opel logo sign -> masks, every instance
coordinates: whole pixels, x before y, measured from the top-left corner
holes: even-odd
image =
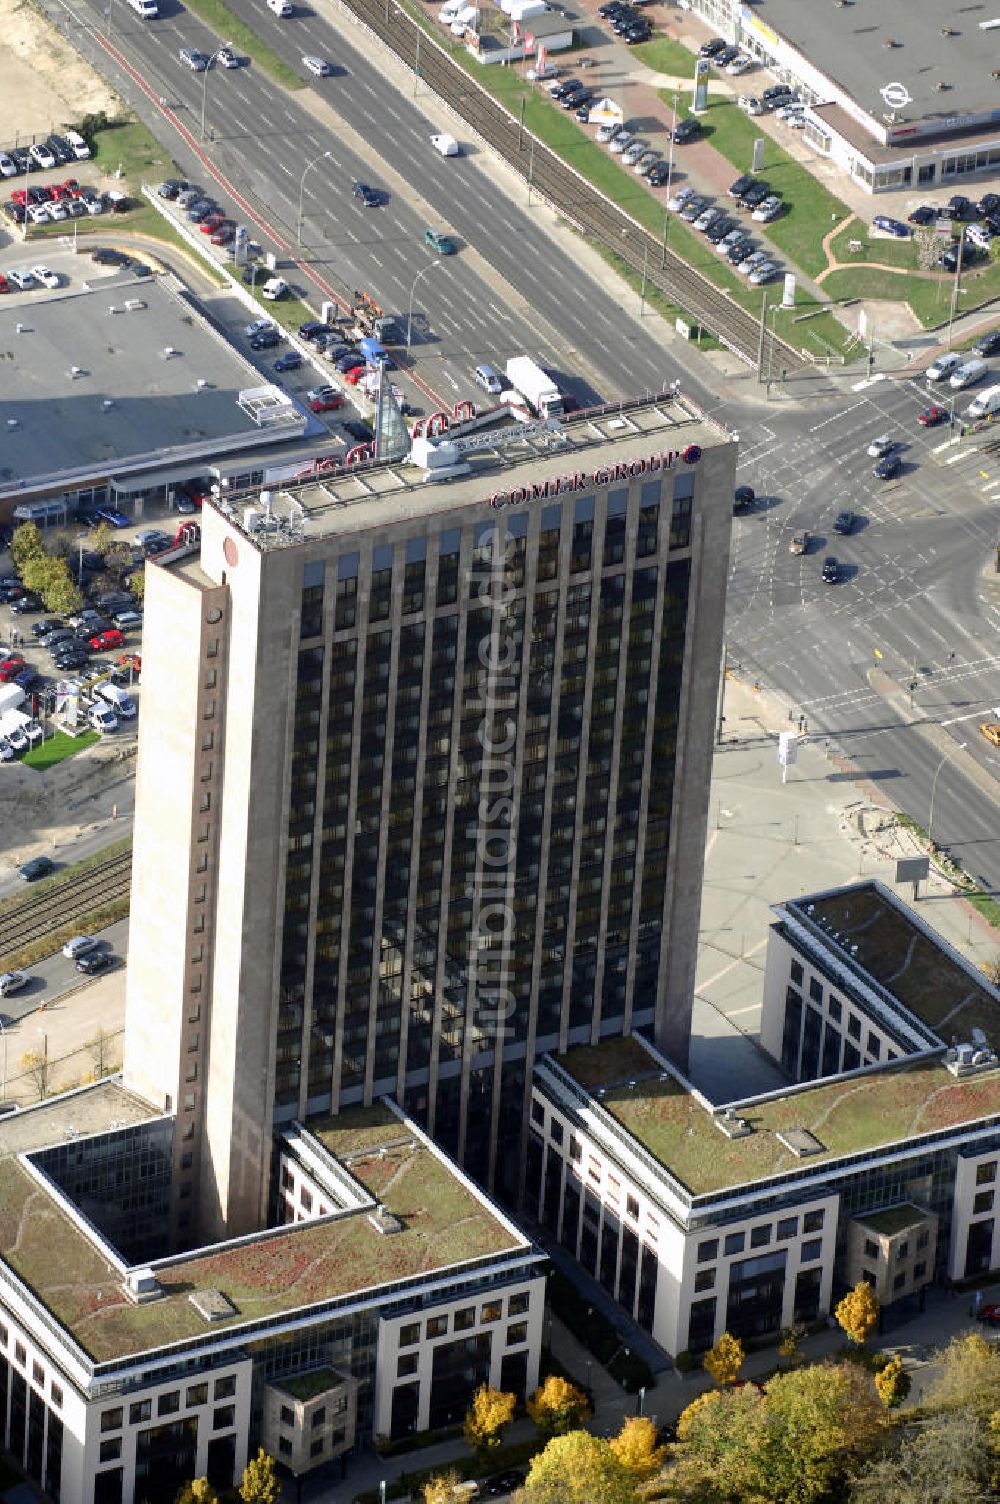
[[[912,97],[904,84],[897,82],[892,82],[881,88],[880,93],[887,108],[893,111],[900,111],[911,102]]]

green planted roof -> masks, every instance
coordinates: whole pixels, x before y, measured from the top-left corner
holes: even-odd
[[[606,1058],[608,1069],[600,1068],[606,1046],[582,1047],[555,1059],[694,1196],[711,1193],[797,1170],[807,1173],[812,1166],[1000,1113],[1000,1069],[958,1080],[938,1062],[888,1068],[862,1076],[829,1080],[765,1101],[736,1108],[754,1131],[742,1138],[729,1138],[717,1125],[711,1113],[672,1074],[663,1079],[657,1064],[636,1040],[628,1042],[645,1057],[647,1074],[643,1077],[639,1057],[629,1052],[631,1068],[622,1079],[620,1042],[613,1042]],[[822,1145],[820,1151],[801,1158],[783,1144],[777,1134],[792,1129],[806,1129]]]

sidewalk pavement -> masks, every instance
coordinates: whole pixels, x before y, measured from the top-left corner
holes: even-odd
[[[898,824],[886,793],[845,760],[826,737],[800,737],[796,761],[783,785],[777,758],[777,733],[798,728],[797,708],[730,675],[726,680],[724,738],[714,757],[689,1076],[715,1104],[773,1089],[784,1083],[782,1071],[758,1046],[764,963],[772,903],[867,878],[878,878],[892,888],[897,858],[923,852],[910,832]],[[933,869],[914,907],[951,944],[980,968],[1000,950],[1000,936],[957,889]],[[909,887],[901,896],[911,903]]]

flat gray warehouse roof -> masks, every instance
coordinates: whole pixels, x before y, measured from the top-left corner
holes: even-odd
[[[950,119],[976,112],[991,111],[1000,122],[1000,88],[992,73],[1000,64],[1000,28],[983,31],[977,23],[1000,18],[1000,0],[971,5],[962,0],[857,0],[841,6],[829,0],[757,0],[752,17],[777,32],[878,119],[887,112],[879,91],[889,82],[903,83],[914,101],[903,112],[908,119],[940,120],[944,132]],[[939,81],[948,86],[942,91],[935,87]]]
[[[164,277],[136,279],[125,274],[66,291],[7,297],[0,308],[0,495],[27,495],[45,486],[83,484],[89,474],[103,475],[264,442],[298,437],[309,421],[276,392],[278,422],[258,423],[239,395],[263,385],[260,373],[222,338]]]

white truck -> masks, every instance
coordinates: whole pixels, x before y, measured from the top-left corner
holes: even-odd
[[[524,398],[535,413],[542,418],[557,417],[563,414],[562,395],[550,376],[535,362],[526,355],[509,358],[506,365],[506,376],[509,386]]]
[[[445,133],[431,134],[430,141],[435,150],[444,157],[458,156],[460,152],[459,143],[453,136]]]
[[[128,3],[133,10],[143,18],[148,19],[158,18],[159,14],[159,10],[157,0],[128,0]]]

